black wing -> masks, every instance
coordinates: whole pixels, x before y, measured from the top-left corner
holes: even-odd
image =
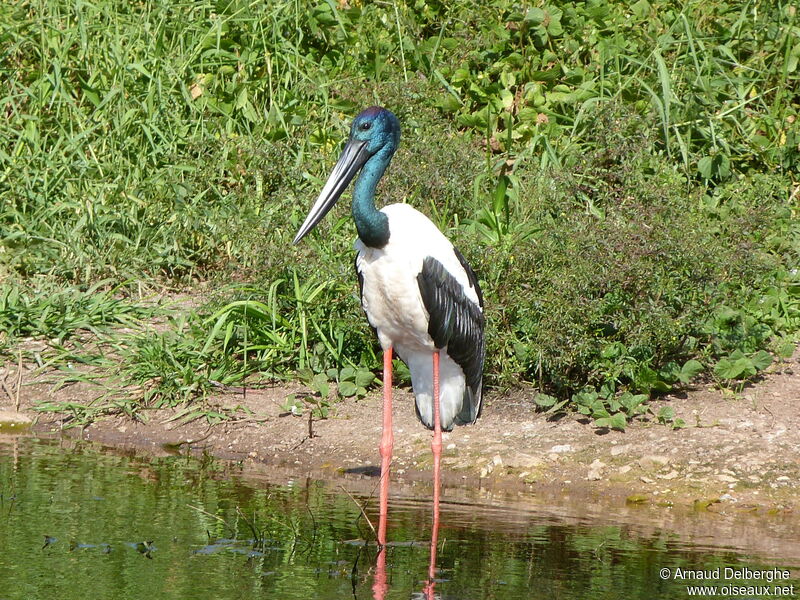
[[[354,261],[353,265],[357,275],[359,287],[359,298],[363,307],[363,290],[364,278],[361,272],[358,267],[358,253],[354,257]]]
[[[478,305],[467,297],[458,281],[434,257],[426,257],[417,279],[423,303],[429,315],[428,332],[437,348],[447,348],[447,353],[463,370],[467,382],[462,408],[455,420],[458,425],[474,423],[480,413],[482,376],[485,353],[483,298],[475,273],[458,250],[454,248],[455,253],[467,275],[470,287],[474,288],[479,301]]]

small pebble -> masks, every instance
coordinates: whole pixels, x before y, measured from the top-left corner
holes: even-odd
[[[568,444],[562,445],[554,445],[550,450],[551,453],[563,453],[572,452],[573,450],[572,446]]]

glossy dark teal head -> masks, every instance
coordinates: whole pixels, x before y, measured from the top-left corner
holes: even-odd
[[[399,144],[400,134],[400,125],[396,116],[385,108],[374,106],[362,111],[353,121],[350,132],[350,141],[355,140],[366,142],[369,153],[374,155],[381,151],[389,153],[389,159]]]
[[[381,245],[386,243],[389,234],[385,216],[374,208],[374,192],[378,181],[388,165],[399,143],[400,127],[397,117],[385,108],[374,106],[362,111],[354,120],[351,126],[349,139],[320,194],[294,239],[295,245],[318,224],[336,203],[356,174],[362,171],[357,181],[353,199],[353,215],[361,238],[369,245]]]

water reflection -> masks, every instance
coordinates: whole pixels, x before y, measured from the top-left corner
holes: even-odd
[[[384,546],[379,548],[377,554],[374,581],[372,588],[373,592],[373,598],[376,600],[384,600],[388,590],[388,586],[386,572],[386,547]]]
[[[375,574],[372,586],[372,597],[376,600],[385,600],[389,587],[386,576],[386,564],[387,544],[386,539],[387,517],[387,511],[382,508],[379,515],[378,530],[378,552],[375,558]],[[428,579],[422,589],[422,594],[425,600],[434,600],[436,585],[436,552],[439,542],[439,521],[440,517],[439,494],[434,492],[433,507],[433,521],[431,525],[431,539],[429,553],[430,559],[428,565]]]
[[[430,547],[430,553],[428,576],[428,580],[423,591],[427,600],[433,600],[434,596],[434,590],[436,583],[436,571],[437,563],[436,563],[440,517],[439,512],[438,497],[434,510],[434,514]]]
[[[439,523],[438,510],[435,510],[431,534],[431,539],[429,549],[429,555],[428,578],[422,589],[422,597],[426,600],[434,600],[435,597],[436,575],[437,570],[436,563]],[[387,552],[387,545],[379,545],[376,558],[372,590],[374,600],[385,600],[389,587],[387,580],[386,560]]]
[[[428,494],[397,486],[393,494],[391,521],[383,525],[390,542],[378,547],[359,506],[380,527],[374,498],[375,478],[345,482],[353,497],[338,492],[338,487],[310,479],[292,480],[270,469],[269,480],[283,479],[281,485],[243,476],[229,464],[181,457],[121,456],[98,452],[91,446],[20,440],[11,443],[0,439],[0,599],[45,598],[84,599],[90,581],[94,598],[262,598],[338,600],[463,598],[509,600],[530,596],[533,589],[539,597],[579,598],[686,599],[685,586],[658,578],[660,568],[775,567],[798,565],[800,553],[754,557],[726,544],[728,528],[749,533],[751,548],[766,547],[767,541],[786,552],[797,541],[796,521],[772,516],[762,520],[743,518],[731,523],[717,515],[687,514],[685,523],[674,515],[668,525],[627,518],[584,503],[577,516],[563,516],[566,505],[536,505],[534,497],[517,506],[488,497],[475,501],[448,489],[439,516],[432,510]],[[697,531],[703,522],[705,539],[682,533]],[[710,528],[723,534],[712,548]],[[709,548],[695,548],[690,540],[701,539]]]

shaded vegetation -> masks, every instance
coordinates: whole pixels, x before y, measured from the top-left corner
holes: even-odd
[[[359,368],[377,369],[376,347],[356,297],[349,249],[355,231],[345,210],[336,211],[306,245],[289,249],[292,236],[319,187],[354,114],[365,104],[381,103],[398,113],[404,141],[379,191],[382,202],[408,201],[424,211],[456,242],[481,275],[488,302],[488,383],[497,387],[532,381],[543,391],[536,402],[552,411],[570,405],[614,428],[645,412],[647,396],[687,382],[702,371],[732,386],[755,376],[777,356],[789,353],[800,323],[798,184],[800,153],[797,119],[800,36],[795,6],[787,2],[576,1],[532,6],[501,0],[474,7],[419,0],[386,5],[361,2],[165,2],[76,4],[53,0],[39,6],[18,2],[0,6],[0,109],[5,117],[0,124],[0,351],[13,356],[22,337],[57,339],[51,363],[61,367],[88,330],[108,342],[103,357],[121,363],[121,381],[144,391],[125,402],[128,409],[203,397],[217,384],[301,376],[318,392]],[[162,307],[151,298],[164,291],[187,291],[204,299],[200,307]],[[166,323],[156,331],[108,332],[154,319]]]

